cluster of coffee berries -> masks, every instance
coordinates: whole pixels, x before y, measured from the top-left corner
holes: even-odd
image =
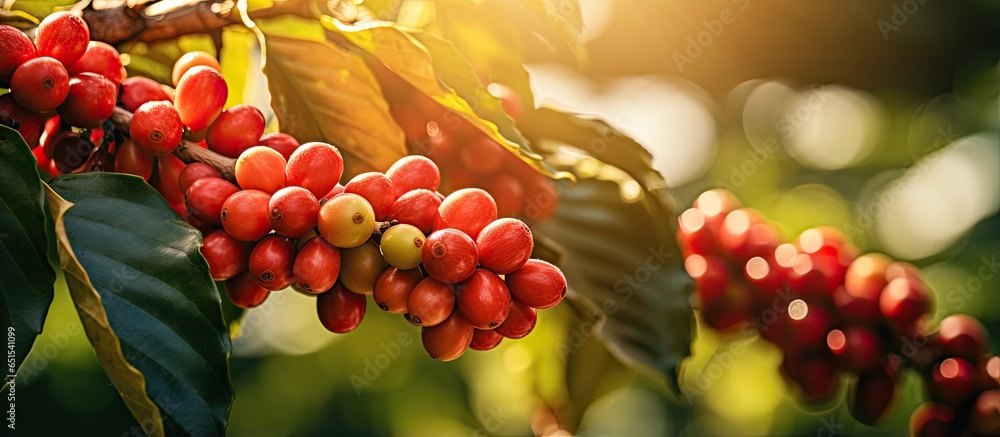
[[[78,16],[68,12],[57,12],[46,17],[37,28],[33,42],[21,30],[0,24],[0,88],[8,88],[10,92],[0,96],[0,112],[4,112],[17,123],[17,129],[33,151],[41,168],[53,174],[58,174],[84,167],[97,147],[105,142],[105,134],[101,126],[113,113],[120,86],[126,75],[116,48],[101,42],[91,41],[88,25]]]
[[[718,188],[700,194],[693,206],[679,216],[678,239],[684,251],[686,270],[696,282],[702,321],[719,331],[755,330],[784,351],[782,373],[799,388],[802,400],[810,404],[829,401],[838,390],[841,372],[852,376],[849,398],[851,414],[862,423],[874,424],[893,400],[898,373],[907,366],[924,372],[931,398],[940,403],[914,413],[914,420],[936,424],[941,420],[941,412],[973,402],[981,394],[996,404],[1000,391],[982,391],[997,388],[996,379],[985,378],[986,330],[973,318],[959,314],[944,318],[937,333],[929,333],[927,326],[932,296],[916,268],[878,253],[860,254],[838,230],[822,227],[805,230],[792,243],[782,242],[778,229],[754,209],[743,208],[733,193]],[[991,416],[990,427],[1000,426],[1000,416]],[[919,424],[914,435],[939,435],[922,433],[926,425]],[[932,420],[917,419],[929,414],[924,410],[933,410]],[[995,369],[1000,375],[1000,358]]]
[[[515,218],[498,218],[495,202],[487,192],[479,189],[459,190],[446,197],[437,192],[441,176],[435,163],[422,156],[400,158],[386,173],[362,173],[340,186],[344,163],[337,147],[324,143],[306,143],[295,149],[287,160],[276,149],[255,145],[242,152],[236,162],[236,185],[218,177],[217,171],[199,162],[188,165],[181,173],[187,211],[205,226],[203,253],[216,280],[224,280],[228,296],[236,305],[249,308],[262,304],[271,292],[289,288],[317,297],[318,317],[331,332],[344,333],[357,329],[365,314],[367,294],[382,310],[405,315],[408,321],[423,328],[423,344],[430,355],[445,362],[459,357],[468,348],[483,350],[495,347],[503,337],[522,338],[535,326],[536,309],[553,307],[566,295],[566,280],[556,266],[530,257],[534,245],[529,227]]]

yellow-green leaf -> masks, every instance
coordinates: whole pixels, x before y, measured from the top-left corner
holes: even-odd
[[[264,71],[267,76],[274,109],[282,131],[291,134],[301,142],[318,141],[330,142],[339,148],[345,157],[345,174],[350,175],[372,170],[385,171],[398,159],[407,155],[404,134],[390,114],[388,104],[383,98],[379,84],[365,63],[359,56],[327,42],[318,42],[267,34],[266,30],[266,62]]]
[[[543,13],[551,27],[561,36],[580,62],[585,62],[585,51],[579,38],[583,25],[579,0],[524,0],[523,3],[530,9],[539,14]]]

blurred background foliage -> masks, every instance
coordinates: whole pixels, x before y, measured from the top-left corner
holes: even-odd
[[[956,311],[978,316],[1000,340],[998,278],[982,276],[980,267],[1000,254],[1000,117],[1000,32],[1000,2],[993,0],[835,2],[580,0],[584,32],[581,47],[510,37],[529,15],[488,13],[498,1],[367,0],[363,3],[382,18],[444,34],[484,57],[471,60],[481,68],[506,55],[526,60],[535,103],[598,115],[651,150],[655,166],[685,206],[704,190],[718,185],[733,190],[747,206],[759,209],[779,225],[787,238],[818,224],[841,228],[859,247],[911,261],[921,268],[936,295],[935,321]],[[589,435],[903,435],[910,412],[925,397],[915,375],[904,377],[893,406],[876,429],[852,421],[841,396],[819,409],[802,410],[779,374],[780,352],[770,344],[739,335],[721,336],[699,325],[679,382],[686,397],[676,399],[659,376],[626,369],[586,333],[588,324],[565,305],[543,313],[532,336],[449,363],[433,362],[421,349],[417,328],[370,305],[363,328],[348,335],[329,334],[312,316],[314,300],[285,291],[244,316],[241,337],[235,341],[232,376],[237,394],[229,430],[232,435],[515,435],[571,433]],[[18,424],[48,434],[138,434],[138,428],[97,363],[60,280],[50,316],[18,382]],[[221,36],[225,48],[220,55],[227,79],[241,81],[233,99],[268,107],[252,39],[247,31],[226,29]],[[174,42],[130,47],[132,73],[163,79],[166,66],[184,51],[215,48],[211,37],[194,36]],[[493,80],[513,81],[524,74],[496,63]],[[30,9],[34,2],[18,1],[14,6]],[[268,26],[296,26],[276,20]],[[559,353],[572,343],[573,353]]]

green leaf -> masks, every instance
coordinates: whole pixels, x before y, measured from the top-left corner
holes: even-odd
[[[222,435],[225,431],[234,395],[228,366],[231,344],[222,314],[220,294],[210,276],[207,263],[199,252],[202,241],[200,233],[182,221],[156,192],[138,177],[107,172],[59,176],[51,187],[59,194],[49,197],[53,210],[59,202],[73,202],[61,219],[60,249],[69,287],[86,331],[105,370],[133,413],[149,434]]]
[[[320,42],[267,34],[266,30],[266,62],[264,71],[267,76],[274,109],[282,131],[290,134],[303,143],[311,141],[324,141],[336,145],[345,156],[345,174],[351,175],[372,170],[385,171],[398,159],[407,155],[404,134],[389,113],[389,107],[374,76],[360,57],[327,42]]]
[[[35,158],[18,132],[5,126],[0,126],[0,188],[0,236],[0,283],[0,324],[6,333],[8,327],[12,328],[15,339],[14,358],[14,369],[19,368],[41,330],[54,294],[55,271],[49,261],[49,237],[46,224],[50,219],[45,204],[43,185],[37,173]]]
[[[579,0],[524,0],[523,3],[531,10],[538,14],[544,14],[551,28],[559,34],[573,52],[579,62],[584,62],[586,58],[585,50],[579,38],[583,26],[581,9]]]

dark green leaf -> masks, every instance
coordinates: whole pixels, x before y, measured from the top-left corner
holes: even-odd
[[[228,360],[231,350],[229,335],[222,315],[220,294],[210,276],[206,262],[199,252],[202,241],[200,233],[181,220],[161,197],[139,178],[120,174],[88,173],[57,178],[52,188],[73,205],[63,217],[66,239],[84,272],[75,274],[69,286],[79,307],[80,288],[88,286],[98,294],[111,329],[119,342],[125,360],[144,376],[146,392],[164,414],[163,420],[166,434],[224,435],[234,394],[229,375]],[[106,336],[97,338],[85,322],[90,341],[109,341]],[[124,396],[133,386],[124,387],[115,385]],[[104,366],[115,382],[115,370]]]
[[[5,126],[0,126],[0,279],[0,324],[6,332],[8,327],[12,328],[15,340],[14,367],[19,368],[43,326],[54,291],[55,271],[49,261],[49,237],[46,224],[50,220],[45,203],[43,184],[38,177],[35,158],[18,132]]]

